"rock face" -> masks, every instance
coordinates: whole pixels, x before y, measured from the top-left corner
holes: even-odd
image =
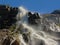
[[[39,14],[35,12],[33,15],[31,12],[28,12],[28,22],[31,24],[38,24],[39,20],[38,22],[38,18],[40,20]]]
[[[44,19],[47,18],[47,19],[52,21],[56,23],[56,24],[60,24],[60,14],[45,14],[43,15]]]
[[[18,8],[16,7],[11,7],[7,5],[0,5],[0,29],[7,28],[9,28],[12,24],[16,22],[16,15],[18,12]]]

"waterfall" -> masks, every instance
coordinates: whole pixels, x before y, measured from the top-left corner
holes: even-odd
[[[20,42],[20,45],[60,45],[59,41],[60,41],[60,36],[59,36],[60,34],[59,31],[56,32],[55,30],[60,30],[60,29],[55,29],[54,25],[57,27],[57,25],[55,25],[55,23],[54,24],[53,23],[51,24],[51,23],[49,23],[49,21],[46,20],[44,24],[44,21],[43,18],[41,19],[42,20],[41,23],[39,25],[33,25],[33,24],[30,24],[28,23],[28,10],[25,9],[25,8],[22,7],[19,7],[19,11],[17,15],[17,21],[16,24],[17,26],[16,26],[15,32],[18,30],[19,27],[19,31],[21,32],[19,33],[19,39],[21,42]],[[46,25],[45,23],[47,23]],[[46,27],[44,27],[45,25]],[[49,24],[49,25],[48,25]],[[22,27],[21,26],[22,26]],[[53,27],[53,28],[52,28]],[[45,28],[45,29],[44,29]]]

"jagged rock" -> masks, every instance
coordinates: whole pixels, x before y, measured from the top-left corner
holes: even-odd
[[[27,34],[23,34],[23,38],[26,43],[28,43],[28,39],[29,41]]]
[[[40,19],[40,17],[38,13],[35,12],[33,15],[31,12],[28,13],[28,16],[30,16],[28,17],[28,21],[30,24],[38,24],[39,21],[36,20]],[[36,21],[37,21],[37,22]]]
[[[7,28],[11,27],[10,26],[16,22],[16,15],[18,12],[18,8],[16,7],[12,8],[14,7],[10,7],[6,5],[0,5],[0,29]]]

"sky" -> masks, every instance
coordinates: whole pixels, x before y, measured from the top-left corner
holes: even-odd
[[[13,7],[17,7],[22,6],[29,10],[34,12],[35,11],[41,13],[50,13],[55,10],[59,9],[60,11],[60,0],[0,0],[0,4],[7,5],[9,5]]]

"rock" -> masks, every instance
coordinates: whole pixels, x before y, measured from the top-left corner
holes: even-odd
[[[28,21],[30,24],[34,24],[34,20],[33,17],[34,17],[32,13],[29,12],[28,14],[29,18],[28,16]]]
[[[6,5],[0,5],[0,29],[5,29],[3,28],[7,29],[13,24],[15,23],[17,19],[16,20],[16,16],[18,12],[18,8],[16,7],[10,7]]]
[[[34,14],[36,19],[40,19],[40,17],[38,13],[36,11]]]
[[[18,41],[16,40],[10,45],[20,45]]]
[[[31,24],[38,24],[39,21],[37,20],[40,19],[40,17],[38,13],[31,14],[33,13],[29,12],[28,15],[28,22]],[[37,21],[37,22],[36,23],[36,21]]]
[[[23,34],[23,38],[26,43],[28,43],[29,40],[27,34]]]

